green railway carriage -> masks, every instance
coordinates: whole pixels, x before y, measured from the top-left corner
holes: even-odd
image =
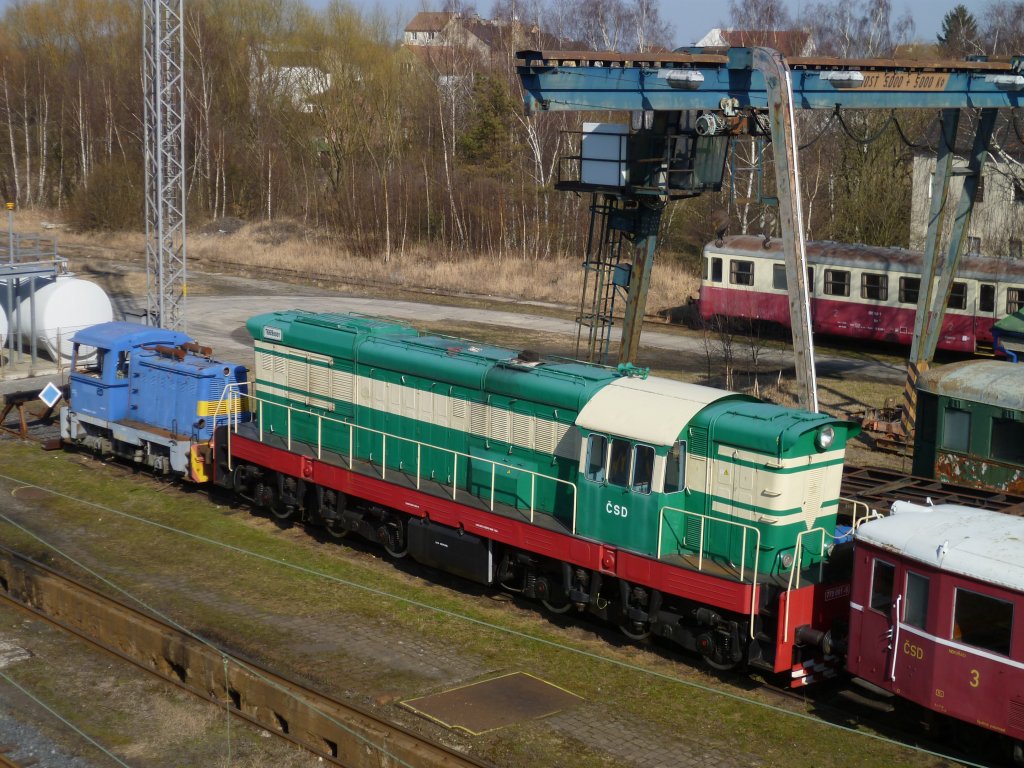
[[[482,344],[419,334],[407,326],[355,316],[286,311],[255,316],[247,324],[255,342],[255,371],[261,430],[335,454],[339,462],[368,461],[421,482],[442,485],[573,534],[656,558],[694,562],[748,579],[753,570],[783,579],[797,557],[803,567],[819,560],[834,529],[845,444],[857,427],[824,415],[783,408],[734,393],[651,377],[634,369],[616,370],[570,361],[551,360]]]

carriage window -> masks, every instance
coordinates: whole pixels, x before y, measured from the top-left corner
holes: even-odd
[[[1006,314],[1012,314],[1020,310],[1024,304],[1024,288],[1007,288],[1007,295]]]
[[[888,278],[885,274],[863,273],[861,284],[861,297],[865,299],[880,301],[886,301],[888,293]]]
[[[917,304],[919,295],[920,283],[920,278],[906,277],[901,277],[899,281],[899,302],[909,304]]]
[[[649,446],[637,445],[634,450],[633,476],[631,490],[635,492],[647,494],[651,493],[651,483],[652,479],[655,453],[653,448]]]
[[[941,443],[941,448],[948,450],[966,453],[968,451],[971,426],[971,415],[969,411],[955,408],[947,407],[943,414],[943,428]]]
[[[849,296],[851,277],[849,271],[826,269],[824,273],[824,292],[827,295],[842,296]]]
[[[871,589],[870,608],[887,613],[891,607],[895,570],[895,565],[876,559],[874,564]]]
[[[730,263],[730,281],[732,284],[753,286],[754,282],[754,265],[752,261],[732,259]]]
[[[807,276],[808,292],[813,295],[814,291],[814,267],[810,266],[807,269]]]
[[[608,474],[608,483],[626,488],[629,483],[629,464],[631,452],[631,444],[625,440],[613,438],[611,444],[611,453]]]
[[[1013,619],[1013,606],[1010,602],[958,588],[955,597],[952,639],[977,647],[1005,655],[1009,655],[1011,634]]]
[[[664,493],[673,493],[682,491],[685,487],[686,441],[678,441],[670,448],[666,460],[666,470],[664,488]]]
[[[967,305],[967,284],[963,282],[953,282],[947,304],[947,308],[963,310]]]
[[[773,288],[777,290],[787,290],[787,281],[786,268],[784,264],[773,264]]]
[[[920,629],[924,629],[927,619],[927,608],[929,589],[929,578],[912,572],[908,572],[906,582],[906,599],[904,613],[904,622],[909,625]]]
[[[979,285],[979,311],[989,313],[994,312],[995,308],[995,285],[983,283]]]
[[[597,482],[603,482],[605,477],[604,467],[607,449],[607,439],[604,435],[591,434],[588,439],[588,445],[586,467],[586,475],[587,479]]]
[[[711,282],[716,282],[721,283],[723,279],[723,260],[719,257],[712,257],[709,259],[710,265],[710,274],[709,278]]]
[[[1010,419],[998,418],[992,418],[990,454],[993,459],[1020,464],[1024,463],[1024,423]]]
[[[967,236],[967,242],[966,255],[971,256],[980,256],[981,252],[981,237]],[[976,201],[981,201],[980,196]],[[979,185],[979,191],[983,188]]]

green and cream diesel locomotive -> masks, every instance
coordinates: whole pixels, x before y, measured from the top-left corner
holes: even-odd
[[[483,583],[502,585],[539,600],[553,611],[585,610],[617,623],[635,639],[653,633],[703,654],[715,667],[750,662],[808,681],[812,662],[827,667],[828,629],[843,612],[848,588],[828,582],[827,559],[833,548],[845,446],[858,427],[832,417],[765,403],[746,395],[658,378],[629,365],[614,369],[417,332],[403,324],[351,315],[317,314],[295,310],[258,315],[247,322],[255,343],[255,421],[223,431],[217,445],[218,481],[281,517],[302,516],[341,536],[352,531],[379,542],[394,556],[408,556]]]

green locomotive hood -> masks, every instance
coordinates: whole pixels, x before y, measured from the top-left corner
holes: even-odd
[[[736,446],[763,454],[784,457],[807,455],[844,448],[848,440],[861,432],[858,424],[833,417],[827,414],[798,410],[760,401],[748,402],[729,401],[713,403],[694,418],[692,426],[706,428],[712,441]]]

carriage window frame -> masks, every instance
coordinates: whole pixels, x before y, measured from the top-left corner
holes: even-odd
[[[785,264],[773,263],[772,286],[774,290],[788,291],[788,284]]]
[[[612,437],[609,442],[608,458],[606,476],[609,485],[626,488],[630,487],[630,482],[632,459],[632,445],[630,441],[622,438]]]
[[[861,276],[861,298],[876,301],[886,301],[888,297],[888,276],[881,273],[863,272]]]
[[[723,282],[723,257],[708,257],[709,268],[708,266],[709,272],[708,278],[709,282],[719,283]]]
[[[947,302],[947,309],[964,310],[967,308],[968,289],[967,283],[963,281],[954,281],[951,286],[949,296]]]
[[[893,593],[895,582],[896,568],[895,564],[877,557],[873,561],[872,569],[871,586],[869,596],[869,609],[888,615],[891,610],[893,602]],[[886,571],[883,582],[879,580],[880,571]],[[880,586],[884,588],[887,583],[888,591],[884,594],[879,590]]]
[[[667,494],[679,493],[686,489],[686,461],[687,441],[680,440],[670,447],[666,456],[665,465],[665,477],[663,485],[663,492]],[[671,477],[674,482],[669,482]]]
[[[919,299],[921,278],[916,277],[899,277],[899,303],[916,305]]]
[[[905,595],[903,623],[919,629],[924,629],[927,623],[928,615],[928,603],[930,587],[930,578],[924,575],[913,571],[908,571],[905,580]]]
[[[942,434],[940,442],[940,449],[962,453],[968,453],[970,446],[970,439],[972,424],[972,412],[965,409],[947,405],[942,412]]]
[[[753,260],[739,259],[730,259],[730,284],[737,285],[750,286],[754,286],[754,278],[755,266]]]
[[[1014,604],[1010,601],[961,587],[955,587],[954,594],[952,620],[949,637],[955,642],[986,650],[1004,656],[1009,656],[1011,651],[1014,619]]]
[[[823,293],[826,295],[848,297],[850,296],[851,274],[850,270],[824,269],[824,276]]]
[[[633,448],[632,468],[629,487],[632,492],[649,495],[652,491],[654,473],[655,453],[653,446],[642,444],[635,444]]]
[[[1006,295],[1006,314],[1013,314],[1021,309],[1024,305],[1024,287],[1008,287]]]

